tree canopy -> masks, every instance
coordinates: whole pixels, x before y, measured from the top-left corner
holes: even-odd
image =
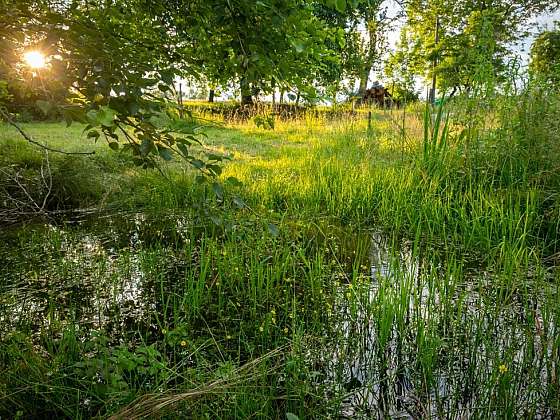
[[[535,40],[531,48],[531,52],[530,71],[532,76],[545,79],[556,84],[560,84],[560,24],[557,23],[555,30],[548,30],[541,33]]]
[[[499,76],[505,68],[505,58],[514,42],[526,36],[528,32],[528,22],[538,14],[558,8],[558,1],[540,0],[500,0],[491,2],[483,1],[460,0],[451,2],[439,0],[410,0],[407,5],[407,26],[412,47],[409,53],[416,73],[430,79],[436,74],[439,88],[445,91],[452,90],[468,90],[472,85],[475,78]]]

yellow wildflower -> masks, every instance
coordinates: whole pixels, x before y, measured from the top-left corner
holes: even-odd
[[[508,370],[507,366],[505,364],[501,364],[498,368],[500,373],[503,374],[505,374]]]

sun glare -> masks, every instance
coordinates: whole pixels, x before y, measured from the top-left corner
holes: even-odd
[[[25,61],[29,67],[37,69],[45,67],[46,64],[45,57],[41,52],[37,51],[29,51],[24,54],[24,57]]]

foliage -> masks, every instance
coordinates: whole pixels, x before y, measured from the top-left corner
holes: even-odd
[[[111,148],[130,151],[139,166],[154,168],[157,156],[169,161],[175,153],[209,175],[216,175],[217,154],[206,163],[190,154],[190,147],[199,141],[200,127],[190,119],[184,119],[175,102],[175,80],[180,77],[208,78],[215,83],[237,79],[241,82],[244,101],[261,91],[268,92],[272,84],[295,85],[310,99],[316,94],[310,85],[316,69],[336,59],[324,45],[336,42],[339,32],[332,33],[313,15],[310,1],[294,0],[289,4],[272,0],[255,3],[246,0],[228,1],[166,1],[151,5],[141,0],[108,2],[95,4],[85,0],[77,0],[60,5],[44,1],[31,2],[10,0],[2,4],[1,15],[11,17],[9,26],[3,27],[0,34],[3,44],[0,63],[4,68],[2,77],[12,98],[27,81],[27,68],[18,64],[24,49],[35,49],[45,52],[49,60],[47,68],[36,72],[39,79],[60,84],[60,90],[40,83],[38,96],[25,96],[27,102],[35,102],[42,111],[59,113],[69,124],[75,121],[87,124],[88,136],[95,139],[103,137]],[[346,9],[346,1],[337,1],[333,8]],[[159,125],[153,120],[169,122],[166,126]]]
[[[393,98],[401,102],[411,102],[418,99],[418,95],[415,90],[414,69],[413,63],[410,62],[412,55],[410,49],[410,41],[406,28],[402,28],[396,50],[388,57],[384,70],[385,75],[388,80],[388,88]]]
[[[422,406],[454,418],[468,412],[484,419],[506,409],[512,418],[525,413],[554,417],[559,411],[556,355],[560,342],[555,330],[560,318],[557,279],[559,209],[558,92],[536,86],[494,102],[494,108],[474,111],[495,117],[492,124],[466,127],[455,120],[463,104],[453,100],[436,110],[372,111],[373,135],[366,135],[367,111],[330,120],[312,112],[293,122],[276,121],[274,132],[256,127],[253,122],[209,128],[208,141],[213,150],[231,149],[238,157],[224,168],[223,179],[238,177],[244,184],[224,182],[223,191],[195,183],[197,174],[172,161],[162,167],[171,182],[151,171],[136,170],[125,154],[119,162],[101,145],[78,139],[79,125],[66,130],[61,124],[26,124],[25,129],[38,136],[50,134],[49,144],[94,148],[99,153],[90,159],[74,158],[73,179],[95,179],[102,185],[86,197],[69,188],[78,209],[82,199],[107,211],[39,224],[28,223],[3,230],[0,273],[0,333],[0,414],[35,417],[161,417],[282,418],[289,412],[301,417],[335,418],[351,409],[368,419],[372,412],[399,412],[422,418]],[[27,171],[26,178],[41,174],[41,152],[15,139],[15,130],[1,130],[2,160]],[[218,192],[224,198],[213,205],[222,212],[222,219],[201,218],[191,206]],[[65,165],[67,156],[50,156],[53,173]],[[363,400],[357,394],[367,387],[376,398]],[[436,394],[443,377],[450,392]],[[404,133],[393,123],[403,118]],[[241,198],[228,200],[230,189]]]
[[[531,59],[529,69],[533,77],[541,78],[550,81],[555,84],[560,83],[560,26],[557,22],[557,29],[543,32],[535,39],[531,48]]]
[[[442,91],[470,90],[477,80],[490,78],[491,86],[498,81],[493,75],[500,76],[505,69],[505,56],[513,42],[523,37],[527,32],[527,24],[533,16],[544,11],[549,11],[559,6],[554,2],[543,0],[536,1],[528,0],[488,2],[457,1],[453,2],[439,1],[414,0],[407,3],[407,24],[413,47],[409,52],[416,74],[424,76],[428,80],[437,75],[438,86]],[[438,39],[437,44],[435,39],[436,25],[438,29]]]

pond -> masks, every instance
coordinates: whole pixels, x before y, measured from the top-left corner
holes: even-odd
[[[476,257],[370,231],[358,234],[339,229],[304,230],[290,239],[244,244],[246,234],[228,239],[210,237],[208,227],[199,225],[186,215],[122,214],[89,216],[59,223],[39,224],[5,230],[0,250],[0,336],[3,340],[15,332],[23,333],[39,346],[47,335],[60,338],[68,327],[85,342],[95,333],[103,334],[110,346],[168,342],[171,332],[183,331],[178,343],[194,341],[198,335],[215,342],[215,348],[206,354],[206,360],[232,359],[240,363],[284,341],[303,343],[298,351],[307,373],[303,379],[337,416],[348,418],[394,418],[495,416],[515,412],[543,418],[553,416],[558,407],[557,390],[559,361],[557,272],[544,266],[513,270],[483,266]],[[177,353],[162,345],[163,356],[176,361]],[[196,357],[187,363],[196,369]]]

